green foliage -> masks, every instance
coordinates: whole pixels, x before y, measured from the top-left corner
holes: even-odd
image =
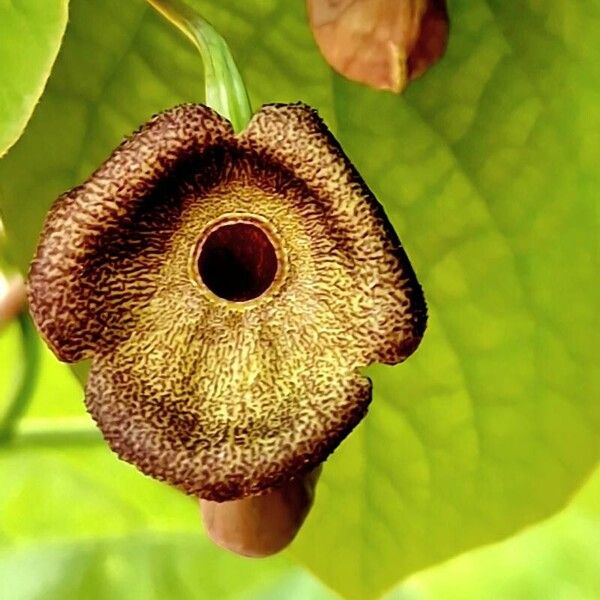
[[[247,600],[253,598],[303,600],[332,600],[333,596],[285,555],[259,561],[240,558],[217,548],[201,532],[198,503],[167,486],[140,475],[135,469],[120,461],[102,444],[71,446],[65,438],[53,446],[24,445],[0,449],[0,598],[8,600],[56,600],[97,599],[124,600],[201,599],[208,598]],[[92,428],[91,420],[84,411],[80,387],[66,367],[58,363],[47,349],[43,354],[41,373],[43,385],[38,387],[32,399],[32,408],[21,429],[27,433],[49,423],[65,424],[77,420]],[[0,333],[0,398],[7,398],[20,344],[19,327],[15,324]],[[4,407],[0,401],[0,415]]]
[[[264,102],[304,100],[318,108],[386,209],[406,247],[424,287],[430,306],[430,325],[421,349],[404,366],[368,368],[376,389],[370,415],[326,464],[314,509],[291,554],[346,598],[370,598],[414,572],[467,549],[502,539],[562,507],[598,461],[600,414],[596,399],[599,382],[592,335],[598,304],[594,194],[597,190],[600,58],[597,39],[600,8],[591,2],[460,0],[450,3],[453,30],[446,59],[401,97],[374,92],[332,76],[312,42],[301,2],[233,0],[227,3],[195,3],[231,46],[256,106]],[[0,163],[0,204],[12,255],[24,269],[30,258],[45,211],[58,194],[83,180],[119,141],[153,113],[182,101],[202,101],[202,72],[195,50],[142,2],[73,0],[71,19],[62,50],[42,100],[22,139]],[[150,570],[164,547],[202,560],[221,565],[219,552],[189,538],[199,528],[195,506],[189,500],[142,476],[103,449],[54,449],[41,455],[23,449],[0,455],[2,477],[0,501],[0,539],[92,539],[86,552],[75,551],[100,580],[94,557],[107,555],[107,540],[120,536],[114,550],[117,573],[133,555]],[[46,389],[36,405],[56,416],[83,411],[73,392],[51,403]],[[251,568],[275,580],[285,559],[272,559]],[[33,565],[49,552],[44,541],[29,559]]]
[[[229,598],[233,600],[334,600],[336,596],[323,588],[284,556],[259,561],[245,560],[231,556],[209,543],[200,532],[197,506],[183,495],[149,480],[115,458],[105,447],[60,447],[0,451],[0,597],[9,600],[33,600],[120,599],[127,600]],[[547,522],[501,544],[470,553],[412,577],[385,600],[460,600],[472,598],[493,598],[499,600],[550,598],[594,598],[600,594],[596,550],[600,542],[600,470],[567,510]],[[44,385],[37,389],[25,426],[58,421],[65,417],[85,419],[80,390],[67,368],[57,363],[46,350],[41,372]],[[19,344],[17,324],[0,333],[0,398],[6,398]]]
[[[41,95],[58,52],[67,22],[68,8],[68,0],[15,0],[9,1],[3,0],[0,4],[0,157],[16,142],[23,131]]]
[[[600,571],[598,567],[597,550],[600,546],[600,470],[594,476],[567,510],[538,527],[529,530],[501,544],[481,549],[419,574],[411,578],[401,588],[390,595],[386,600],[402,600],[422,598],[448,600],[483,599],[506,600],[540,600],[544,599],[591,600],[600,597]]]
[[[104,448],[46,448],[0,451],[0,598],[11,600],[67,600],[90,599],[130,600],[219,598],[235,600],[332,600],[336,598],[284,556],[258,561],[239,559],[214,547],[201,535],[196,505],[180,494],[140,476],[133,469],[118,461]],[[567,510],[547,522],[501,544],[472,552],[410,578],[404,585],[387,596],[385,600],[462,600],[472,598],[493,598],[497,600],[552,598],[596,598],[600,593],[596,551],[600,541],[600,470]],[[84,418],[79,389],[69,372],[45,353],[41,375],[45,385],[37,390],[27,425],[58,419],[59,415]],[[14,357],[19,345],[17,325],[0,334],[0,393],[4,398]]]

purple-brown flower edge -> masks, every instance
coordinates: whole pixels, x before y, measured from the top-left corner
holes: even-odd
[[[188,103],[158,114],[125,141],[86,182],[58,198],[47,217],[27,282],[31,312],[43,337],[63,362],[93,359],[86,390],[86,405],[112,449],[143,472],[206,500],[234,500],[269,490],[318,466],[365,415],[371,398],[371,384],[358,370],[375,362],[394,364],[403,361],[418,347],[426,325],[426,307],[419,283],[404,251],[383,210],[315,111],[304,104],[264,105],[243,132],[235,135],[229,122],[207,106]]]

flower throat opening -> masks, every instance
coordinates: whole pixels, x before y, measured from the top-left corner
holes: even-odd
[[[219,297],[232,302],[246,302],[261,296],[274,282],[278,269],[278,256],[274,245],[268,234],[259,224],[246,221],[233,221],[220,224],[210,230],[201,245],[197,261],[199,274],[202,281],[210,291]]]

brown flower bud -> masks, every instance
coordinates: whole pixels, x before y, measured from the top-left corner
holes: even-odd
[[[240,555],[251,557],[264,557],[278,552],[286,547],[295,537],[310,509],[314,496],[314,490],[321,468],[319,467],[306,475],[292,480],[281,486],[263,494],[221,503],[212,501],[200,500],[200,506],[205,527],[208,535],[218,545]]]
[[[443,55],[446,47],[449,27],[445,0],[307,0],[310,23],[317,43],[324,57],[336,71],[348,78],[375,88],[401,92],[410,81],[420,76]]]

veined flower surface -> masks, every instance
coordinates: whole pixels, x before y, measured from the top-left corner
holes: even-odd
[[[181,105],[156,116],[117,148],[112,155],[85,183],[58,198],[48,215],[30,273],[28,285],[31,310],[40,331],[60,359],[70,362],[92,357],[85,402],[113,450],[144,472],[207,500],[231,500],[264,491],[311,470],[328,456],[364,415],[371,398],[371,382],[357,371],[372,362],[399,363],[419,345],[426,323],[425,300],[410,263],[382,209],[315,111],[303,104],[263,106],[243,132],[235,135],[229,122],[206,106]]]

